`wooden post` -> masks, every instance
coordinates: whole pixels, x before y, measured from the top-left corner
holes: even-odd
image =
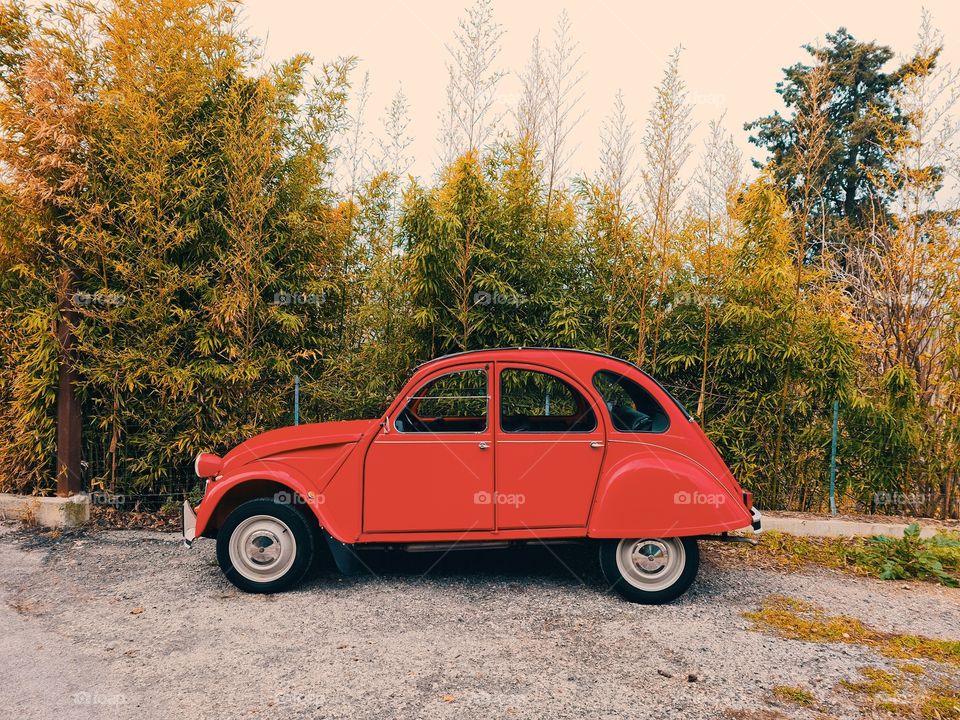
[[[59,345],[57,411],[57,495],[64,497],[79,493],[81,489],[81,410],[76,391],[78,377],[74,365],[73,351],[74,341],[74,330],[77,320],[77,313],[73,305],[76,285],[76,275],[68,269],[62,272],[59,279],[59,311],[57,325],[57,336]]]
[[[836,399],[833,404],[833,416],[830,464],[829,487],[829,499],[831,515],[835,516],[837,512],[835,495],[836,491],[835,483],[836,477],[836,459],[838,432],[839,403]]]

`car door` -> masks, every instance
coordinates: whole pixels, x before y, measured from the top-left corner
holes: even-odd
[[[498,529],[568,527],[585,527],[604,454],[604,431],[597,406],[588,393],[570,378],[543,367],[514,363],[497,363],[498,409],[496,451],[496,522]]]
[[[404,401],[396,417],[390,418],[388,428],[374,439],[366,456],[364,473],[363,532],[455,531],[490,530],[494,528],[493,490],[494,474],[493,424],[490,420],[492,367],[485,364],[473,364],[440,371],[420,384]]]

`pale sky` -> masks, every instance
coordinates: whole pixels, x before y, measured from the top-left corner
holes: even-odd
[[[902,56],[911,53],[924,6],[945,35],[944,60],[960,66],[960,3],[948,1],[896,2],[835,0],[798,3],[787,0],[760,2],[649,3],[608,0],[553,2],[546,0],[494,0],[495,16],[504,29],[500,66],[509,72],[499,86],[500,110],[513,106],[519,91],[518,75],[528,60],[532,38],[539,32],[544,45],[550,42],[559,13],[567,8],[574,38],[580,43],[584,117],[572,137],[577,147],[567,174],[592,172],[597,166],[600,124],[609,112],[617,89],[622,89],[638,138],[669,53],[678,45],[684,46],[680,67],[690,95],[698,128],[692,136],[697,154],[709,122],[726,112],[725,125],[748,158],[760,156],[760,151],[749,144],[742,124],[780,107],[775,88],[783,67],[808,58],[801,47],[844,25],[858,40],[878,40]],[[322,2],[284,0],[246,0],[245,18],[252,34],[266,39],[266,61],[278,61],[304,50],[319,62],[351,54],[361,59],[357,79],[369,71],[371,95],[367,115],[370,130],[378,133],[384,109],[401,84],[411,106],[412,174],[427,178],[433,176],[438,150],[437,138],[447,79],[445,44],[451,42],[458,20],[470,2],[429,0]]]

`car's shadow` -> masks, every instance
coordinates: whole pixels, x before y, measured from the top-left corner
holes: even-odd
[[[549,545],[533,544],[503,549],[490,549],[452,550],[444,552],[410,552],[402,550],[362,550],[357,553],[363,571],[358,577],[381,576],[511,580],[530,577],[549,578],[597,587],[606,586],[598,562],[597,546],[593,542]],[[336,573],[331,560],[323,562],[318,573],[322,577],[331,572]]]
[[[444,552],[410,552],[398,549],[386,550],[358,550],[361,573],[345,578],[336,568],[328,551],[319,556],[303,587],[307,590],[335,583],[339,586],[365,583],[378,578],[390,578],[444,586],[448,583],[522,585],[529,581],[539,582],[572,588],[581,587],[602,594],[616,594],[600,569],[597,543],[583,542],[544,545],[535,543],[502,549],[451,550]],[[695,602],[702,597],[717,597],[736,592],[736,588],[728,587],[730,580],[712,559],[709,550],[705,551],[701,542],[701,565],[696,581],[679,602]]]

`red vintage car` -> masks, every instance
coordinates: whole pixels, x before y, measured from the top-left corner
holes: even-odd
[[[197,536],[216,537],[218,561],[227,578],[243,591],[276,593],[302,580],[322,542],[327,543],[341,572],[359,571],[358,547],[399,547],[410,550],[490,547],[580,539],[597,543],[604,576],[628,601],[662,603],[681,595],[692,583],[699,565],[698,539],[726,539],[730,530],[761,526],[751,493],[743,490],[698,425],[669,392],[635,365],[610,356],[586,351],[539,348],[515,348],[466,352],[442,357],[420,366],[380,419],[298,425],[267,432],[238,445],[223,457],[203,452],[196,459],[196,475],[207,480],[204,497],[196,510],[183,503],[184,541],[189,546]]]

